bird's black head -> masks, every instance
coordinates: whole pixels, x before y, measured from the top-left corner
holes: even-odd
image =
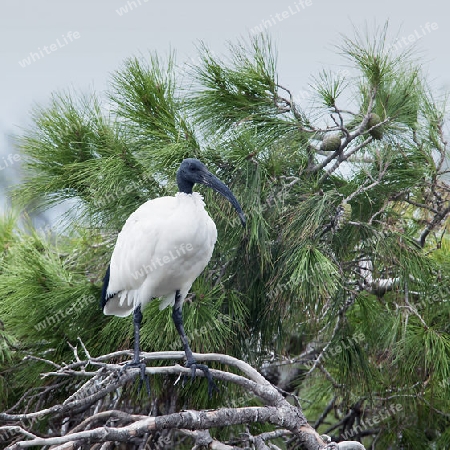
[[[246,222],[245,216],[238,202],[231,191],[227,186],[211,173],[207,169],[203,163],[196,159],[192,158],[186,158],[181,164],[176,176],[179,191],[184,193],[191,194],[195,183],[206,185],[218,192],[228,199],[236,210],[240,218],[242,225],[245,226]]]

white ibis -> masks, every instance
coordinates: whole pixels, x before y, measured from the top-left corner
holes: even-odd
[[[193,379],[197,368],[203,371],[208,380],[209,394],[214,386],[207,365],[197,364],[193,356],[183,325],[182,304],[195,279],[200,275],[210,260],[217,237],[217,232],[215,224],[204,208],[204,203],[201,195],[193,191],[194,184],[199,183],[210,187],[228,199],[239,215],[242,225],[245,226],[246,220],[241,207],[229,188],[206,169],[205,165],[196,159],[189,158],[182,162],[177,173],[177,181],[179,192],[174,196],[166,196],[147,201],[131,214],[119,234],[104,280],[101,303],[104,314],[125,317],[134,312],[134,358],[128,366],[141,368],[141,382],[146,379],[148,389],[148,379],[145,375],[145,364],[140,362],[139,332],[142,319],[142,309],[154,298],[164,297],[160,304],[160,309],[173,305],[172,315],[173,321],[182,341],[187,360],[186,365],[191,371]]]

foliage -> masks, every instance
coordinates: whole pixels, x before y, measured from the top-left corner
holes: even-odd
[[[24,392],[32,389],[47,396],[49,380],[38,375],[49,368],[43,359],[60,363],[73,359],[73,346],[79,337],[92,355],[101,355],[132,346],[132,320],[102,316],[96,301],[117,234],[129,214],[149,198],[175,193],[175,172],[183,157],[198,157],[232,189],[249,219],[245,234],[229,205],[215,194],[198,187],[218,228],[219,239],[212,260],[192,288],[191,302],[184,307],[186,329],[194,351],[227,353],[250,362],[282,389],[301,399],[306,416],[314,428],[338,441],[350,436],[376,448],[436,448],[449,442],[450,375],[449,304],[450,269],[448,155],[444,132],[445,102],[434,98],[418,63],[410,53],[396,54],[388,44],[386,27],[373,34],[344,37],[341,50],[356,74],[347,80],[326,69],[315,77],[316,101],[311,105],[301,105],[279,80],[275,49],[267,35],[230,45],[228,59],[216,56],[202,43],[199,64],[192,67],[185,85],[179,85],[174,56],[130,58],[114,75],[106,100],[69,93],[55,94],[49,106],[34,110],[34,126],[22,135],[20,148],[25,160],[24,181],[14,194],[17,205],[42,209],[71,200],[72,215],[64,234],[43,233],[29,225],[21,231],[12,218],[4,218],[0,226],[1,261],[0,270],[0,357],[1,409],[25,407]],[[241,394],[235,389],[225,389],[208,401],[204,383],[178,390],[169,376],[152,379],[153,394],[151,406],[136,389],[128,390],[121,401],[135,412],[147,413],[174,398],[175,409],[210,408],[232,402]],[[141,345],[148,351],[181,349],[168,310],[160,311],[154,301],[145,311]],[[327,151],[320,144],[330,134],[341,136],[340,147]],[[237,439],[239,428],[215,433],[222,440]],[[69,378],[61,384],[69,393],[77,389],[79,381]],[[36,397],[27,404],[28,412],[40,407]],[[370,126],[371,114],[379,115],[380,125]]]

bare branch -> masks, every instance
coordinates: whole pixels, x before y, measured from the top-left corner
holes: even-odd
[[[294,100],[294,98],[290,90],[287,88],[281,85],[277,84],[277,87],[283,90],[289,94],[289,100],[283,98],[283,99],[289,107],[289,109],[297,120],[298,122],[303,123],[304,119],[298,110]]]
[[[360,144],[350,150],[345,154],[338,157],[334,165],[326,171],[326,173],[319,179],[318,184],[320,185],[344,162],[351,156],[361,149],[369,144],[373,139],[371,135],[367,139]],[[332,158],[326,158],[330,160],[325,164],[320,169],[324,168],[331,160],[335,159],[338,154],[343,153],[337,150]],[[340,145],[340,149],[344,149],[346,144],[344,143]]]
[[[20,426],[16,425],[11,425],[9,426],[1,426],[0,428],[0,432],[4,431],[9,434],[13,433],[14,434],[21,434],[27,437],[34,439],[38,437],[34,434],[29,432]]]
[[[213,439],[207,430],[211,428],[250,423],[268,423],[283,429],[257,436],[261,448],[267,447],[274,448],[272,444],[266,445],[264,441],[289,434],[293,435],[307,450],[318,450],[326,448],[326,444],[308,423],[301,410],[300,405],[291,405],[276,388],[254,369],[245,362],[226,355],[213,354],[193,354],[197,361],[215,361],[238,368],[245,376],[219,370],[211,369],[211,373],[215,379],[239,385],[263,400],[267,406],[259,407],[224,408],[213,410],[199,411],[189,410],[153,417],[116,410],[98,411],[98,404],[94,409],[94,413],[70,430],[63,426],[60,436],[39,437],[17,425],[8,425],[2,428],[21,432],[28,439],[17,441],[9,445],[8,450],[15,450],[38,446],[54,446],[62,450],[76,449],[78,445],[88,442],[92,444],[101,443],[108,448],[109,442],[128,442],[132,440],[146,440],[145,436],[156,431],[176,429],[188,434],[196,440],[195,449],[205,445],[220,450],[234,448]],[[125,351],[84,360],[78,358],[70,364],[59,366],[58,370],[42,374],[46,377],[89,377],[89,381],[85,383],[61,405],[57,405],[27,414],[0,414],[0,420],[7,422],[39,418],[46,415],[67,417],[88,408],[141,373],[138,368],[131,368],[124,371],[122,364],[111,364],[106,361],[119,356],[128,356],[131,352]],[[159,367],[147,367],[146,372],[150,374],[162,374],[189,375],[191,370],[177,364],[173,366]],[[143,358],[147,361],[159,359],[184,359],[184,352],[160,352],[148,353],[142,352]],[[98,367],[97,371],[85,371],[87,364]],[[198,376],[204,376],[203,371],[198,371]],[[84,347],[85,355],[90,355]],[[58,367],[50,362],[51,367]],[[111,421],[115,426],[108,425]]]
[[[225,408],[211,411],[199,411],[189,410],[158,417],[149,417],[135,422],[127,426],[118,428],[104,427],[68,434],[63,436],[46,438],[34,438],[28,441],[21,441],[9,446],[6,450],[17,450],[39,445],[60,445],[68,442],[77,441],[101,442],[110,441],[126,442],[133,438],[142,436],[148,432],[170,429],[179,429],[200,430],[227,425],[235,425],[247,423],[269,423],[287,428],[295,434],[306,444],[308,449],[318,450],[326,445],[308,424],[299,410],[286,402],[280,407],[264,407]]]
[[[427,226],[423,232],[421,234],[419,240],[418,238],[418,242],[421,248],[425,247],[426,240],[428,236],[431,232],[434,229],[443,221],[450,212],[450,206],[448,206],[436,214],[433,219]]]
[[[328,404],[324,410],[319,418],[318,418],[313,427],[316,429],[321,425],[329,413],[334,407],[336,400],[336,396],[334,396]]]

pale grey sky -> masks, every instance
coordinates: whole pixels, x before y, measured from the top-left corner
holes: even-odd
[[[369,2],[353,0],[288,0],[228,1],[218,2],[203,0],[184,1],[126,0],[69,1],[65,0],[1,0],[0,33],[1,64],[0,155],[11,153],[10,141],[5,137],[30,123],[29,112],[33,103],[46,104],[52,91],[70,88],[83,92],[104,91],[111,73],[117,69],[126,57],[153,50],[166,55],[170,48],[176,50],[179,63],[196,56],[195,43],[203,39],[216,54],[224,51],[226,41],[233,41],[249,34],[250,30],[265,21],[272,24],[270,31],[279,53],[279,78],[281,83],[296,93],[307,89],[312,76],[325,66],[344,63],[333,50],[340,33],[351,34],[351,22],[359,27],[365,23],[382,25],[389,18],[391,32],[408,42],[409,35],[420,36],[418,43],[426,62],[425,68],[437,90],[450,87],[450,68],[448,50],[450,39],[450,6],[443,0],[378,0]],[[0,178],[6,175],[6,168],[0,171]],[[0,156],[0,168],[4,161]]]

